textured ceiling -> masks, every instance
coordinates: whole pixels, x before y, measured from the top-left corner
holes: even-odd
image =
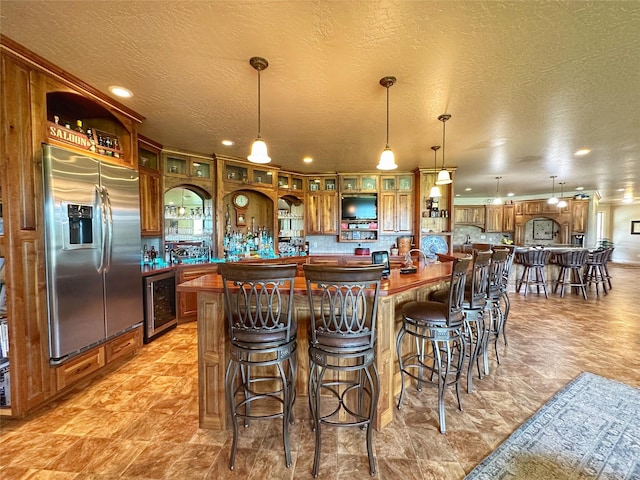
[[[333,1],[122,1],[1,1],[0,26],[2,33],[102,91],[115,84],[132,89],[134,97],[121,102],[146,117],[140,132],[164,145],[199,152],[245,157],[257,132],[257,74],[247,62],[251,56],[264,56],[271,64],[262,74],[262,132],[274,164],[303,172],[374,171],[386,138],[386,92],[378,81],[389,74],[398,77],[390,91],[390,143],[401,171],[434,164],[430,145],[442,145],[442,124],[436,118],[446,111],[453,116],[446,124],[446,165],[457,167],[455,189],[463,197],[492,198],[496,190],[496,176],[502,176],[500,191],[526,195],[550,192],[552,175],[565,184],[565,192],[573,194],[578,186],[600,193],[605,201],[620,201],[625,191],[640,199],[640,2]],[[593,153],[577,158],[574,151],[586,147]],[[223,138],[236,142],[231,148],[220,145]],[[306,154],[315,158],[311,165],[301,163]]]

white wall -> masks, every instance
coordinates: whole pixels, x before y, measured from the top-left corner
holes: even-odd
[[[631,235],[631,220],[640,221],[640,204],[606,205],[600,204],[598,210],[604,212],[605,216],[604,228],[605,232],[605,237],[609,238],[614,244],[614,251],[611,259],[613,262],[620,263],[640,265],[640,235]]]

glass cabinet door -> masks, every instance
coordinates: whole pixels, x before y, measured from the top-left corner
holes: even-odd
[[[381,187],[383,191],[395,191],[396,189],[396,177],[394,176],[388,176],[390,177],[383,176],[381,182]]]
[[[211,177],[211,165],[206,162],[197,160],[193,160],[191,164],[191,177],[210,179]]]
[[[377,191],[377,183],[378,177],[376,176],[362,176],[361,181],[361,190],[364,191]]]
[[[147,149],[143,147],[139,147],[139,152],[138,158],[139,166],[155,170],[159,170],[159,159],[157,153]]]
[[[166,157],[166,174],[174,175],[187,176],[187,165],[188,161],[186,158],[182,158],[175,156],[170,155]]]

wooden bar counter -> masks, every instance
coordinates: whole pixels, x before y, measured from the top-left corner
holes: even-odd
[[[394,395],[400,392],[400,379],[395,348],[396,335],[402,320],[401,306],[409,301],[425,299],[431,291],[445,286],[449,279],[452,264],[448,262],[426,265],[420,264],[416,273],[400,274],[398,269],[392,269],[389,278],[382,280],[377,317],[377,332],[376,359],[380,380],[380,394],[374,426],[378,431],[393,420],[395,406]],[[201,428],[226,429],[228,424],[224,386],[225,371],[228,361],[228,330],[225,325],[222,277],[214,273],[178,285],[178,292],[196,292],[198,299],[198,329],[199,422]],[[298,324],[298,371],[296,388],[298,396],[306,397],[308,382],[308,342],[307,335],[310,316],[305,277],[296,277],[293,315]],[[303,397],[297,401],[307,401]]]

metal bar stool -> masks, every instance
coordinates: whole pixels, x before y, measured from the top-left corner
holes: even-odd
[[[225,390],[233,428],[233,439],[229,467],[233,471],[238,441],[238,418],[244,418],[244,426],[248,428],[250,419],[262,419],[283,418],[283,442],[287,469],[291,464],[288,424],[293,423],[293,406],[295,398],[297,355],[297,325],[292,319],[292,308],[294,281],[297,265],[225,263],[218,268],[224,284],[225,312],[230,341],[229,361],[226,372]],[[264,408],[255,413],[250,412],[253,402],[259,402]]]
[[[608,294],[607,283],[608,281],[604,265],[609,254],[607,248],[602,250],[597,250],[588,254],[588,258],[586,264],[586,282],[589,286],[594,284],[596,288],[596,295],[599,296],[599,285],[601,285],[604,293],[606,296]]]
[[[372,443],[373,423],[380,391],[379,379],[375,359],[375,350],[377,309],[381,277],[385,266],[381,265],[350,267],[305,264],[303,267],[306,281],[310,312],[309,358],[310,362],[309,401],[315,435],[315,445],[313,471],[314,478],[318,476],[321,448],[321,429],[323,425],[359,427],[366,430],[366,441],[371,476],[375,475],[375,461]]]
[[[437,384],[438,392],[439,426],[441,434],[446,432],[444,402],[445,386],[455,386],[459,409],[462,410],[459,384],[465,358],[466,342],[462,329],[464,321],[463,306],[465,281],[471,258],[457,258],[453,261],[447,302],[427,301],[412,301],[403,306],[403,322],[397,337],[396,346],[401,376],[401,390],[397,408],[401,410],[405,388],[405,375],[417,380],[417,389],[421,392],[425,371],[430,374],[429,383]],[[406,355],[402,354],[402,342],[406,333],[415,338],[415,350]]]
[[[611,278],[612,278],[609,272],[608,268],[608,264],[611,259],[612,254],[614,249],[613,247],[608,247],[607,249],[606,247],[607,255],[605,259],[604,258],[603,264],[605,275],[607,282],[609,290],[612,288]]]
[[[472,394],[473,370],[473,365],[477,364],[478,378],[483,378],[479,362],[479,355],[483,349],[485,331],[485,311],[487,307],[487,291],[489,284],[489,274],[491,258],[494,253],[490,250],[482,252],[474,249],[473,263],[471,269],[471,275],[466,276],[463,306],[464,319],[463,332],[465,337],[467,351],[466,355],[469,359],[467,374],[467,392]],[[449,298],[449,291],[445,289],[439,289],[429,294],[429,300],[447,304]]]
[[[491,258],[494,252],[490,251],[476,251],[474,257],[471,277],[465,283],[465,295],[463,303],[464,321],[463,333],[467,342],[469,361],[467,375],[467,392],[472,394],[473,365],[476,364],[479,378],[482,378],[479,360],[479,355],[482,350],[485,326],[485,314],[487,306],[487,293],[489,285],[489,274]]]
[[[546,280],[544,274],[544,269],[549,259],[551,251],[547,250],[534,248],[523,252],[518,253],[519,262],[524,266],[522,274],[516,285],[519,294],[522,286],[525,285],[525,290],[524,294],[526,297],[530,286],[535,286],[538,294],[540,293],[540,287],[542,287],[546,298],[548,298],[548,293],[546,285]]]
[[[497,363],[501,363],[498,347],[498,341],[501,333],[506,340],[505,329],[507,310],[509,306],[508,299],[504,302],[506,294],[508,275],[506,272],[512,252],[508,249],[504,248],[503,249],[495,248],[491,260],[489,275],[489,283],[487,291],[487,298],[490,316],[489,314],[488,325],[485,326],[485,336],[482,348],[484,359],[485,374],[488,374],[488,347],[489,339],[492,339],[494,344]],[[503,301],[505,304],[504,309],[502,305]]]
[[[503,280],[501,288],[501,298],[504,308],[500,310],[502,311],[501,329],[505,345],[508,345],[506,334],[506,324],[508,320],[510,309],[510,299],[508,295],[508,288],[511,272],[515,257],[515,249],[511,248],[504,248],[509,251],[506,263],[503,269]],[[501,248],[500,250],[505,250]]]
[[[583,249],[578,250],[571,250],[559,253],[555,255],[557,264],[560,268],[553,292],[556,293],[560,286],[560,296],[564,297],[565,286],[568,286],[570,290],[574,288],[576,294],[581,290],[584,299],[587,300],[586,283],[582,272],[583,272],[588,256],[588,251]]]

